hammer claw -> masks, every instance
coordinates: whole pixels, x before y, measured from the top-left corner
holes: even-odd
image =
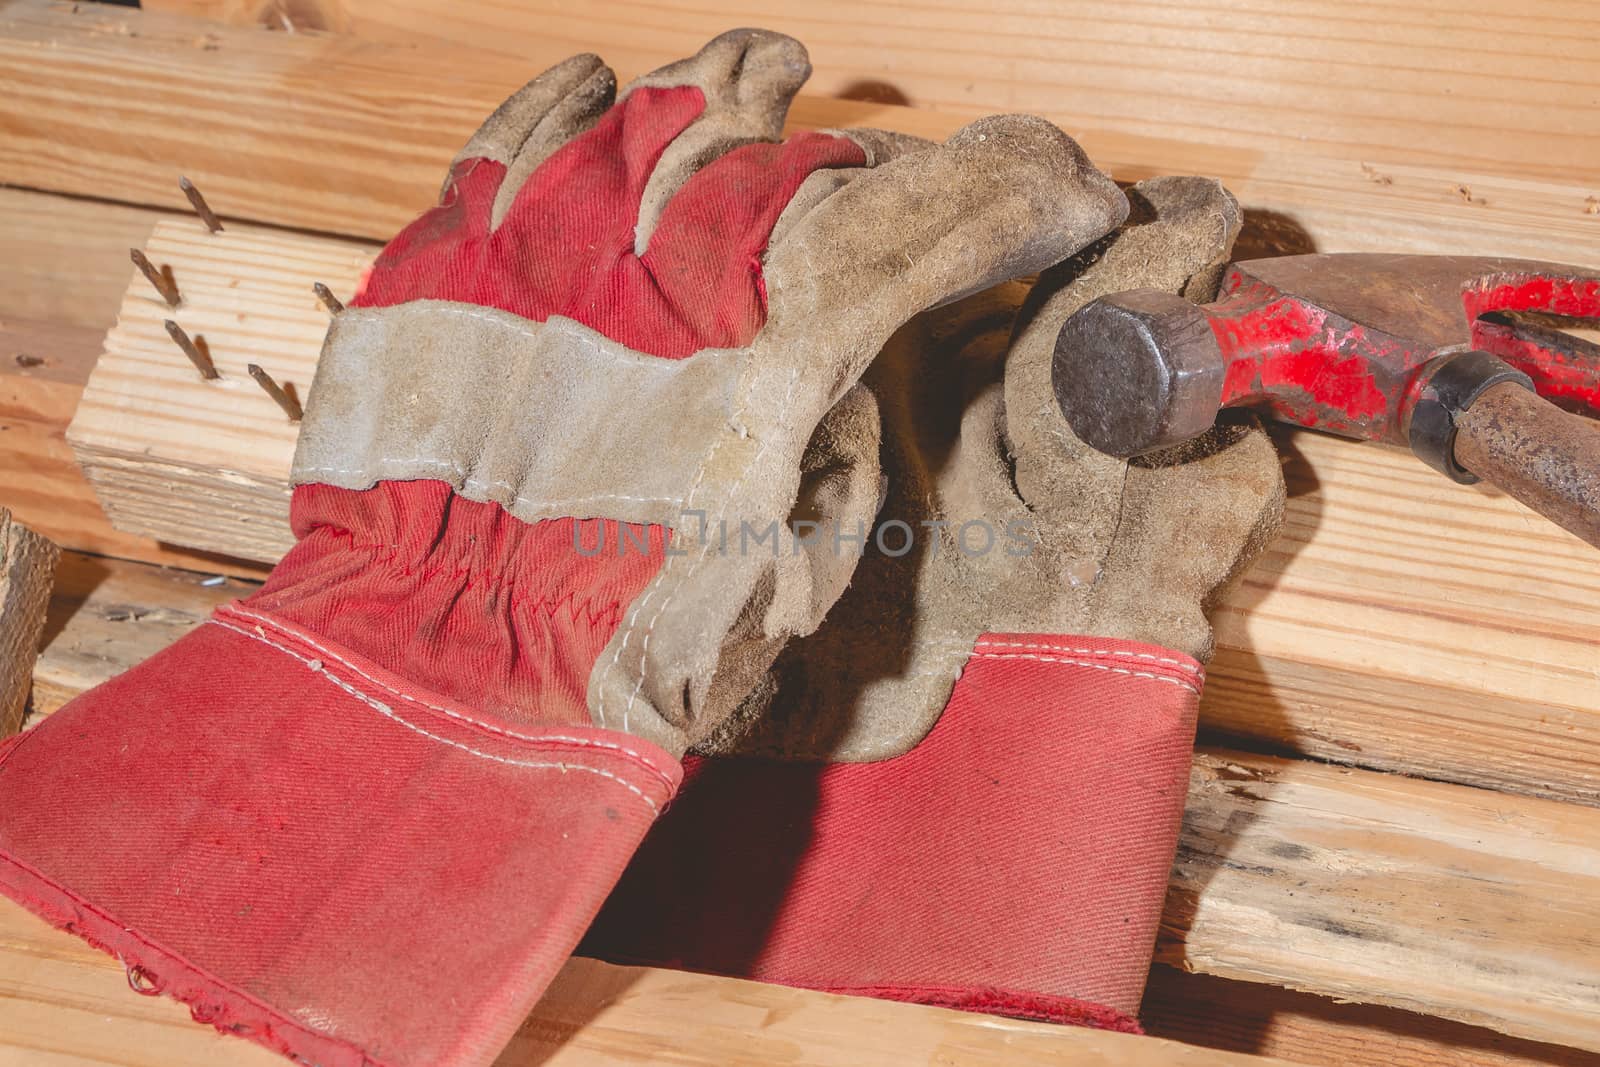
[[[1537,392],[1562,409],[1600,419],[1600,345],[1564,331],[1561,326],[1584,324],[1590,320],[1564,316],[1550,316],[1527,312],[1494,311],[1485,314],[1474,322],[1472,330],[1472,347],[1491,353],[1530,377]]]

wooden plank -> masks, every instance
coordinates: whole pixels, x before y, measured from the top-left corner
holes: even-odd
[[[1331,765],[1211,750],[1197,757],[1157,958],[1188,970],[1422,1012],[1541,1041],[1600,1051],[1600,975],[1585,973],[1600,965],[1600,929],[1593,920],[1600,867],[1600,811],[1586,807]]]
[[[1592,918],[1600,884],[1600,809],[1310,762],[1210,750],[1200,755],[1191,782],[1180,851],[1163,923],[1160,958],[1191,970],[1427,1013],[1542,1041],[1600,1050],[1600,932]],[[116,674],[190,628],[221,598],[242,594],[249,586],[205,587],[188,575],[120,561],[88,561],[105,570],[84,572],[85,561],[69,556],[63,567],[63,589],[36,675],[55,700]]]
[[[12,519],[10,511],[0,507],[0,739],[19,730],[30,694],[34,663],[39,647],[59,551],[53,543]]]
[[[1285,532],[1217,612],[1218,652],[1201,712],[1206,728],[1311,755],[1439,778],[1600,802],[1600,716],[1595,687],[1600,665],[1600,572],[1593,549],[1502,495],[1442,479],[1402,451],[1306,433],[1281,433],[1291,494]],[[159,223],[148,244],[153,257],[170,265],[190,298],[175,313],[142,280],[135,279],[69,435],[108,512],[121,528],[178,544],[271,562],[290,547],[285,504],[295,430],[242,371],[251,360],[302,386],[311,380],[327,315],[309,293],[313,279],[348,297],[371,254],[369,246],[236,225],[214,236],[193,219]],[[168,315],[207,339],[223,379],[202,382],[161,326]]]
[[[182,566],[262,575],[261,566],[208,556],[115,530],[103,513],[65,440],[65,431],[134,271],[127,257],[130,244],[143,245],[160,214],[149,210],[12,189],[0,189],[0,504],[12,509],[16,518],[65,547]]]
[[[204,620],[215,607],[255,590],[256,582],[106,558],[68,551],[62,555],[46,621],[47,651],[38,661],[33,673],[35,717],[46,716],[77,695],[161,651]]]
[[[0,11],[0,171],[17,184],[181,208],[175,180],[181,170],[197,181],[223,216],[386,239],[434,199],[446,162],[485,114],[545,63],[447,44],[386,45],[343,34],[279,33],[157,13],[33,0],[16,0]],[[1503,159],[1468,168],[1402,160],[1373,163],[1365,150],[1341,157],[1249,145],[1221,145],[1076,125],[1071,129],[1100,164],[1127,181],[1159,173],[1203,173],[1220,177],[1239,195],[1263,244],[1338,250],[1448,251],[1594,262],[1600,233],[1591,171],[1581,180],[1506,175]],[[875,125],[942,139],[960,125],[965,116],[881,104],[803,95],[790,113],[792,128]],[[597,21],[579,44],[606,52],[612,25]],[[1173,96],[1169,85],[1155,84],[1163,100]],[[1587,128],[1565,143],[1586,144]]]
[[[1361,158],[1590,181],[1600,165],[1596,99],[1570,89],[1600,83],[1600,34],[1587,6],[1574,0],[1514,12],[1491,0],[1378,7],[1366,0],[1331,0],[1293,5],[1227,0],[1201,7],[1176,0],[962,3],[945,0],[822,0],[801,5],[772,0],[604,0],[575,7],[557,0],[330,0],[303,27],[342,29],[368,40],[410,44],[446,41],[544,64],[591,49],[628,72],[646,71],[692,51],[712,35],[733,26],[756,25],[791,34],[807,43],[815,70],[810,89],[814,94],[897,101],[962,116],[1019,109],[1048,116],[1067,128],[1112,128],[1149,138],[1201,141],[1261,152]],[[270,25],[269,4],[226,0],[150,0],[144,5]]]
[[[1600,802],[1600,572],[1594,550],[1505,496],[1485,488],[1459,486],[1435,474],[1402,450],[1350,442],[1308,431],[1276,432],[1290,492],[1283,533],[1215,613],[1217,645],[1201,710],[1204,729],[1330,760],[1516,791]]]
[[[1191,1047],[1162,1039],[1022,1022],[925,1006],[840,996],[730,979],[572,959],[496,1062],[570,1067],[658,1062],[715,1067],[886,1065],[1060,1065],[1064,1067],[1266,1067],[1282,1061]],[[281,1065],[284,1059],[252,1043],[191,1022],[181,1004],[163,997],[135,996],[118,961],[37,920],[9,901],[0,899],[0,1063],[58,1067],[117,1064],[155,1067]]]
[[[1600,1054],[1516,1038],[1448,1020],[1380,1006],[1346,1003],[1285,989],[1182,972],[1164,965],[1153,968],[1139,1015],[1147,1033],[1207,1047],[1267,1055],[1317,1067],[1600,1067]]]
[[[113,325],[131,271],[128,249],[143,247],[161,212],[117,203],[47,195],[27,190],[0,187],[0,322],[16,319],[90,329],[102,333]]]

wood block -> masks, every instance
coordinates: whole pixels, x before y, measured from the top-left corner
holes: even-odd
[[[434,201],[449,160],[489,111],[551,61],[587,47],[609,56],[618,40],[639,41],[603,19],[534,58],[430,41],[388,44],[340,34],[279,32],[128,9],[15,0],[0,11],[0,172],[11,182],[38,188],[186,209],[175,183],[179,172],[193,177],[222,216],[386,239]],[[1248,211],[1256,242],[1265,247],[1496,254],[1593,264],[1600,235],[1592,168],[1564,164],[1537,175],[1510,172],[1516,161],[1570,159],[1596,142],[1582,104],[1551,98],[1538,109],[1539,151],[1483,152],[1487,130],[1472,105],[1450,104],[1456,145],[1477,147],[1440,154],[1416,150],[1434,136],[1439,120],[1424,108],[1407,121],[1429,130],[1428,137],[1392,136],[1404,153],[1341,137],[1309,147],[1299,136],[1206,144],[1215,131],[1210,125],[1171,124],[1167,136],[1119,111],[1100,122],[1067,126],[1100,165],[1126,181],[1163,173],[1204,173],[1226,181]],[[875,125],[942,140],[966,121],[968,115],[806,95],[791,108],[790,129]],[[1146,103],[1166,114],[1176,101],[1171,82],[1150,81]],[[1577,18],[1548,31],[1570,45]],[[1414,39],[1433,42],[1432,22],[1423,22]],[[1028,63],[1025,83],[1041,77],[1041,64]],[[1025,109],[1023,102],[1000,99],[998,107]],[[1310,91],[1329,92],[1325,78]]]
[[[1592,919],[1600,882],[1600,809],[1351,768],[1213,749],[1201,753],[1192,776],[1181,843],[1162,925],[1160,959],[1189,970],[1425,1013],[1540,1041],[1600,1050],[1600,931]],[[36,669],[42,685],[58,701],[126,669],[199,622],[219,599],[245,593],[249,585],[203,586],[191,575],[125,562],[68,556],[63,569],[63,594],[52,614],[52,634]],[[0,935],[0,974],[4,974],[5,938]]]
[[[1206,728],[1309,755],[1452,780],[1600,802],[1600,713],[1594,689],[1600,666],[1600,569],[1593,549],[1501,494],[1453,484],[1400,450],[1287,430],[1279,435],[1291,488],[1285,532],[1216,612],[1218,651],[1201,711]],[[143,278],[136,277],[68,435],[88,476],[118,528],[173,543],[272,563],[292,544],[285,517],[294,430],[241,370],[251,360],[302,386],[311,379],[327,314],[309,294],[315,279],[347,298],[372,252],[369,246],[236,225],[214,236],[192,219],[160,222],[149,241],[151,259],[170,264],[187,296],[175,319],[208,339],[224,379],[202,382],[160,325],[169,312]]]
[[[0,740],[18,731],[27,708],[35,659],[38,652],[59,551],[52,542],[13,520],[10,511],[0,506]]]
[[[141,275],[134,274],[121,313],[84,392],[67,437],[112,524],[127,532],[224,555],[273,563],[290,545],[287,477],[298,429],[246,373],[246,364],[257,363],[285,387],[306,395],[329,319],[310,288],[319,280],[347,299],[374,250],[353,242],[309,237],[235,224],[213,235],[196,219],[158,223],[144,251],[155,265],[171,267],[183,299],[173,310]],[[170,319],[207,345],[220,378],[203,380],[163,326]]]

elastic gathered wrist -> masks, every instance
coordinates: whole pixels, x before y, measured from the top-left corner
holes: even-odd
[[[601,520],[555,519],[525,524],[496,505],[462,499],[441,481],[384,482],[361,492],[313,484],[295,489],[291,517],[299,542],[247,603],[308,631],[320,634],[446,697],[475,706],[484,714],[516,722],[589,724],[586,688],[593,664],[621,622],[625,609],[662,566],[666,529]]]

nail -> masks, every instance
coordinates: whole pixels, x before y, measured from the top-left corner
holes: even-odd
[[[247,371],[250,375],[284,412],[291,422],[299,422],[303,416],[303,410],[298,400],[278,385],[274,379],[257,364],[252,363],[247,365]]]
[[[209,206],[200,192],[187,177],[180,177],[179,186],[202,221],[211,233],[220,232],[223,228],[221,222]]]
[[[175,308],[179,305],[181,298],[169,265],[164,265],[158,270],[141,250],[134,248],[129,253],[134,264],[154,287],[169,306]]]
[[[163,323],[169,335],[200,373],[204,380],[215,380],[221,377],[216,369],[203,336],[197,336],[192,339],[175,321],[168,319]]]
[[[314,293],[330,314],[337,315],[344,310],[344,306],[325,284],[318,282],[312,286]]]

